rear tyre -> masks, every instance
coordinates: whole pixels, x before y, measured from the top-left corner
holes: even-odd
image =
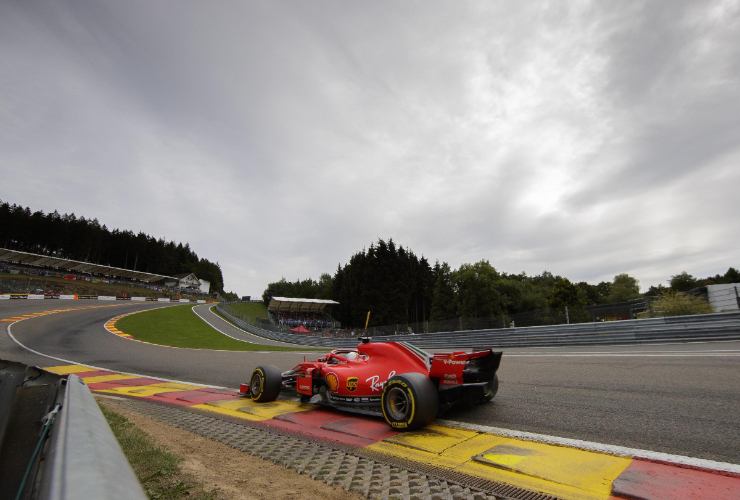
[[[267,365],[263,366],[259,366],[254,370],[250,379],[250,391],[251,399],[257,402],[267,402],[276,400],[282,388],[282,375],[280,370],[276,367],[272,365]]]
[[[386,422],[394,429],[403,431],[417,429],[426,425],[434,420],[438,409],[438,394],[437,389],[431,380],[425,375],[418,373],[409,373],[401,375],[397,375],[388,380],[384,385],[381,400],[381,409]]]
[[[483,395],[477,402],[477,404],[484,404],[490,402],[495,396],[498,390],[499,385],[499,381],[497,375],[493,375],[495,376],[487,383],[485,387],[485,391]]]

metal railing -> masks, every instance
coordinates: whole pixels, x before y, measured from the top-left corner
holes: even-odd
[[[144,500],[146,496],[92,394],[78,376],[70,375],[66,381],[61,376],[22,364],[0,360],[0,497],[18,500],[34,500],[121,499]]]
[[[74,375],[68,376],[65,399],[59,417],[59,422],[55,425],[48,468],[42,482],[41,498],[46,500],[107,499],[113,500],[118,499],[143,500],[147,497],[109,426],[90,391],[80,378]]]
[[[582,345],[612,345],[654,342],[710,340],[740,340],[740,311],[699,315],[666,317],[606,322],[596,322],[529,327],[504,328],[431,333],[373,336],[374,340],[406,341],[423,348],[517,347]],[[358,341],[354,337],[332,338],[273,331],[258,327],[234,316],[218,304],[217,309],[225,318],[246,331],[271,340],[303,345],[333,347],[348,347],[356,345]],[[357,336],[363,335],[360,330]]]

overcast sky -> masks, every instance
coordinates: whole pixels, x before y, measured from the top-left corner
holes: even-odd
[[[379,238],[390,239],[433,261],[447,261],[452,267],[486,258],[501,272],[537,274],[546,269],[575,281],[599,282],[624,271],[639,279],[643,290],[684,270],[701,278],[740,264],[740,1],[641,2],[295,1],[168,1],[0,0],[0,199],[48,212],[55,209],[97,219],[106,225],[189,243],[199,256],[221,263],[227,290],[259,296],[269,281],[318,278]]]

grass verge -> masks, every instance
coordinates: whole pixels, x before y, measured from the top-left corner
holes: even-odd
[[[222,305],[227,311],[235,316],[244,320],[252,324],[256,324],[258,319],[267,320],[267,309],[263,303],[241,302],[233,302],[235,303],[224,304]]]
[[[220,497],[215,491],[207,491],[201,483],[191,476],[182,472],[179,466],[183,459],[156,445],[150,437],[121,415],[101,406],[102,411],[148,497],[154,499],[179,499],[184,498],[196,500],[211,500]]]
[[[253,344],[235,340],[220,333],[209,326],[194,314],[190,305],[183,305],[157,309],[126,316],[117,322],[116,327],[137,339],[156,344],[176,347],[244,351],[285,351],[306,350],[299,348]]]

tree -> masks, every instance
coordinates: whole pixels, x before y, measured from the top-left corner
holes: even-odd
[[[634,278],[625,273],[615,275],[609,296],[609,302],[613,303],[618,302],[623,302],[640,297],[639,286],[639,282]]]
[[[433,290],[432,296],[430,318],[433,321],[448,319],[455,317],[457,312],[457,307],[455,294],[452,283],[452,274],[448,264],[444,262],[440,265],[437,261],[433,272],[436,277]]]
[[[474,264],[464,264],[453,274],[452,281],[457,292],[460,316],[464,318],[478,318],[491,317],[504,311],[500,293],[496,289],[496,281],[500,275],[487,260],[482,260]]]
[[[223,276],[219,265],[198,257],[187,244],[168,242],[140,233],[135,237],[131,231],[110,230],[95,218],[76,217],[73,213],[60,215],[57,211],[46,214],[40,211],[32,212],[29,208],[0,202],[0,245],[8,248],[110,266],[166,275],[193,273],[211,283],[211,292],[223,291]]]
[[[657,285],[659,286],[651,286],[645,294],[648,297],[658,297],[662,295],[668,291],[668,288],[667,288],[661,284]]]
[[[729,267],[727,271],[724,276],[724,283],[740,283],[740,272],[733,267]]]
[[[433,272],[425,258],[418,258],[412,251],[397,245],[391,238],[387,241],[380,239],[364,250],[353,255],[347,264],[338,266],[332,285],[333,296],[340,304],[334,308],[334,313],[344,326],[350,327],[363,325],[367,311],[372,310],[371,325],[405,325],[411,323],[420,323],[429,319],[432,297],[432,288],[435,282]]]
[[[673,291],[687,291],[697,287],[697,279],[692,276],[685,271],[682,272],[682,273],[672,276],[670,282],[670,286]]]
[[[578,287],[565,278],[558,278],[555,282],[549,300],[549,305],[553,308],[558,309],[562,309],[567,306],[583,305],[582,301],[583,299],[579,292]]]

